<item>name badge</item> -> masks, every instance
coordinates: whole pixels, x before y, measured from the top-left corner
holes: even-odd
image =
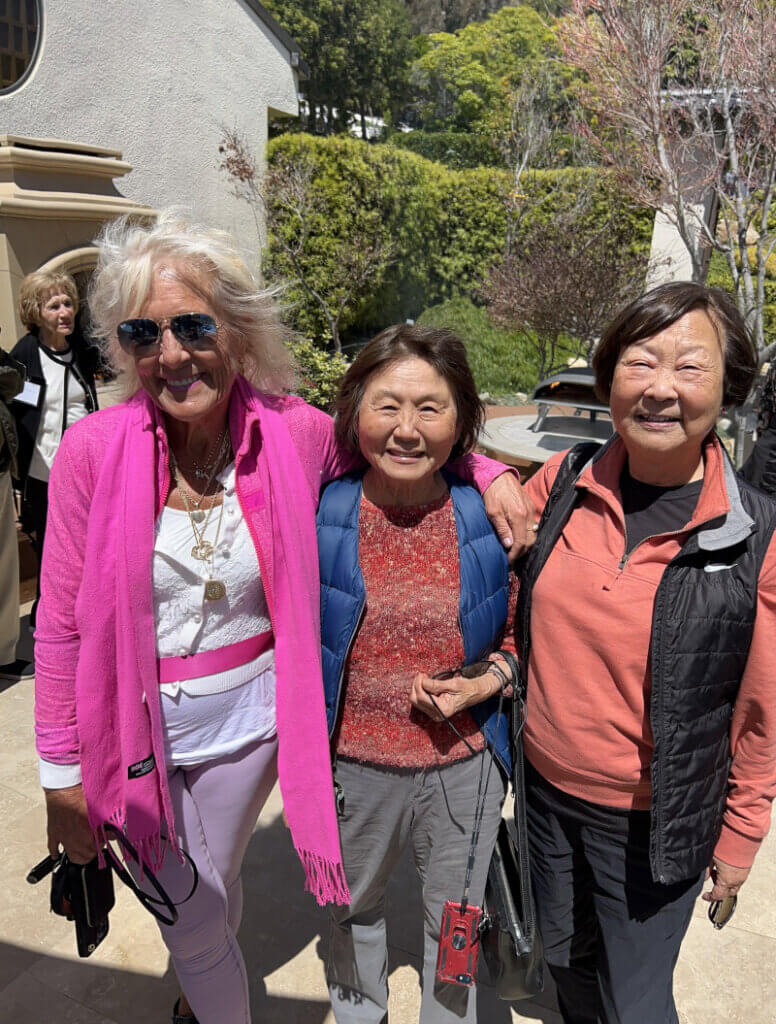
[[[33,407],[37,407],[39,403],[41,391],[41,385],[33,382],[27,381],[24,386],[23,391],[14,397],[14,401],[20,402]]]

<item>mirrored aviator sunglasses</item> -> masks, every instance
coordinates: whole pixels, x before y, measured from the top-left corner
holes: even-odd
[[[163,331],[168,326],[176,339],[186,348],[192,350],[205,350],[214,347],[217,338],[218,326],[213,316],[202,313],[182,313],[161,321],[141,317],[128,319],[120,323],[117,328],[117,338],[122,349],[132,355],[147,353],[160,345]]]

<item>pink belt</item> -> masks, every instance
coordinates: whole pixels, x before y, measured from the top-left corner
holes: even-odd
[[[188,680],[228,671],[253,661],[273,646],[273,632],[269,630],[245,640],[210,651],[176,657],[158,658],[159,683],[163,684]]]

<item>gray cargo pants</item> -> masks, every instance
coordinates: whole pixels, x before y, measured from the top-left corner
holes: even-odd
[[[343,858],[352,901],[348,907],[332,906],[327,978],[336,1024],[382,1024],[387,1021],[387,951],[385,921],[385,890],[391,875],[408,843],[422,884],[424,919],[424,954],[420,1024],[472,1024],[476,1019],[476,989],[434,982],[443,902],[461,899],[475,810],[481,755],[440,769],[397,771],[341,760],[336,765],[336,778],[344,792],[344,814],[339,819]],[[470,903],[481,906],[491,853],[496,839],[505,791],[504,777],[494,763],[491,773],[470,891]]]

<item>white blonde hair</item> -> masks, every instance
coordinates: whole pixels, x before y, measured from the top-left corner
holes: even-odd
[[[96,242],[100,255],[90,284],[88,301],[93,335],[100,345],[105,362],[118,374],[126,396],[136,393],[141,384],[133,357],[121,350],[116,332],[119,322],[139,314],[150,293],[156,275],[164,268],[165,276],[176,279],[209,303],[226,335],[225,356],[232,370],[240,373],[262,391],[279,394],[290,389],[296,380],[293,359],[284,342],[289,335],[283,324],[275,298],[277,290],[262,288],[242,257],[230,234],[198,224],[181,207],[164,208],[151,223],[140,223],[129,215],[105,224]]]

